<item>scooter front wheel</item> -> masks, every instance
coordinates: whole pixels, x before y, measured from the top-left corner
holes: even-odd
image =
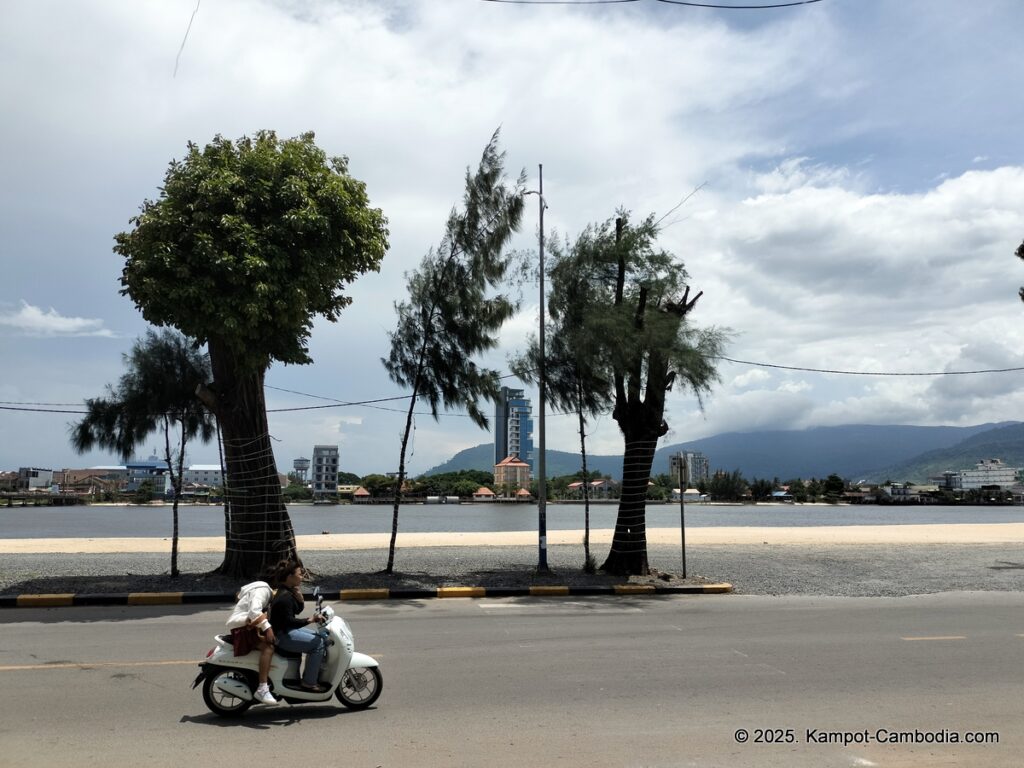
[[[368,667],[364,668],[351,668],[346,670],[336,691],[336,695],[343,705],[350,709],[358,710],[368,708],[377,700],[381,693],[383,684],[381,672],[378,667]]]
[[[213,713],[223,717],[236,717],[241,715],[253,705],[254,701],[227,692],[217,685],[218,681],[244,685],[248,688],[251,683],[242,672],[236,670],[222,669],[212,673],[206,677],[203,686],[203,694],[204,702]]]

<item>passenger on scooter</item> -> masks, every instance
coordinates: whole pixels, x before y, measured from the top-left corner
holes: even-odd
[[[260,702],[266,704],[275,704],[279,703],[270,692],[268,682],[275,640],[273,629],[268,619],[268,614],[273,594],[271,586],[262,580],[242,586],[237,596],[237,602],[226,624],[231,630],[235,655],[245,655],[255,647],[260,653],[258,672],[258,687],[254,697]]]
[[[301,618],[297,615],[303,610],[300,587],[304,574],[303,566],[292,560],[279,562],[271,578],[271,583],[277,590],[272,601],[269,616],[278,647],[287,651],[306,653],[306,659],[301,682],[302,689],[322,693],[328,690],[317,682],[326,646],[324,638],[307,626],[317,621],[318,617]]]

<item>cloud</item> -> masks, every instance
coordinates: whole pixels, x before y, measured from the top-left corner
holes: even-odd
[[[57,336],[80,337],[86,336],[103,337],[114,337],[115,333],[103,327],[103,320],[63,316],[52,307],[47,311],[23,301],[19,310],[0,313],[0,325],[12,329],[15,333],[33,336]]]

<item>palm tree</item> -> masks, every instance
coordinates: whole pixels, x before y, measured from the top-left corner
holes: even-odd
[[[181,493],[186,442],[196,437],[207,443],[216,433],[216,424],[213,416],[195,396],[196,387],[211,380],[209,357],[195,347],[184,335],[172,330],[149,331],[133,344],[131,352],[123,356],[126,369],[116,388],[108,385],[105,397],[86,400],[87,415],[71,428],[71,444],[81,454],[98,447],[113,452],[125,460],[129,459],[137,446],[155,431],[162,430],[164,436],[165,456],[173,489],[171,577],[179,574],[177,561],[179,531],[178,508]],[[171,448],[172,425],[177,428],[176,451]]]

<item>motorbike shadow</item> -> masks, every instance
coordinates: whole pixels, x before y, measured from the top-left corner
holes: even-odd
[[[319,705],[304,704],[300,706],[284,705],[247,710],[240,718],[224,718],[209,712],[198,715],[183,715],[178,723],[229,728],[242,727],[257,730],[267,730],[277,727],[286,727],[298,724],[305,720],[314,721],[344,716],[358,715],[362,712],[372,712],[376,707],[372,706],[364,710],[354,710],[329,704]]]

